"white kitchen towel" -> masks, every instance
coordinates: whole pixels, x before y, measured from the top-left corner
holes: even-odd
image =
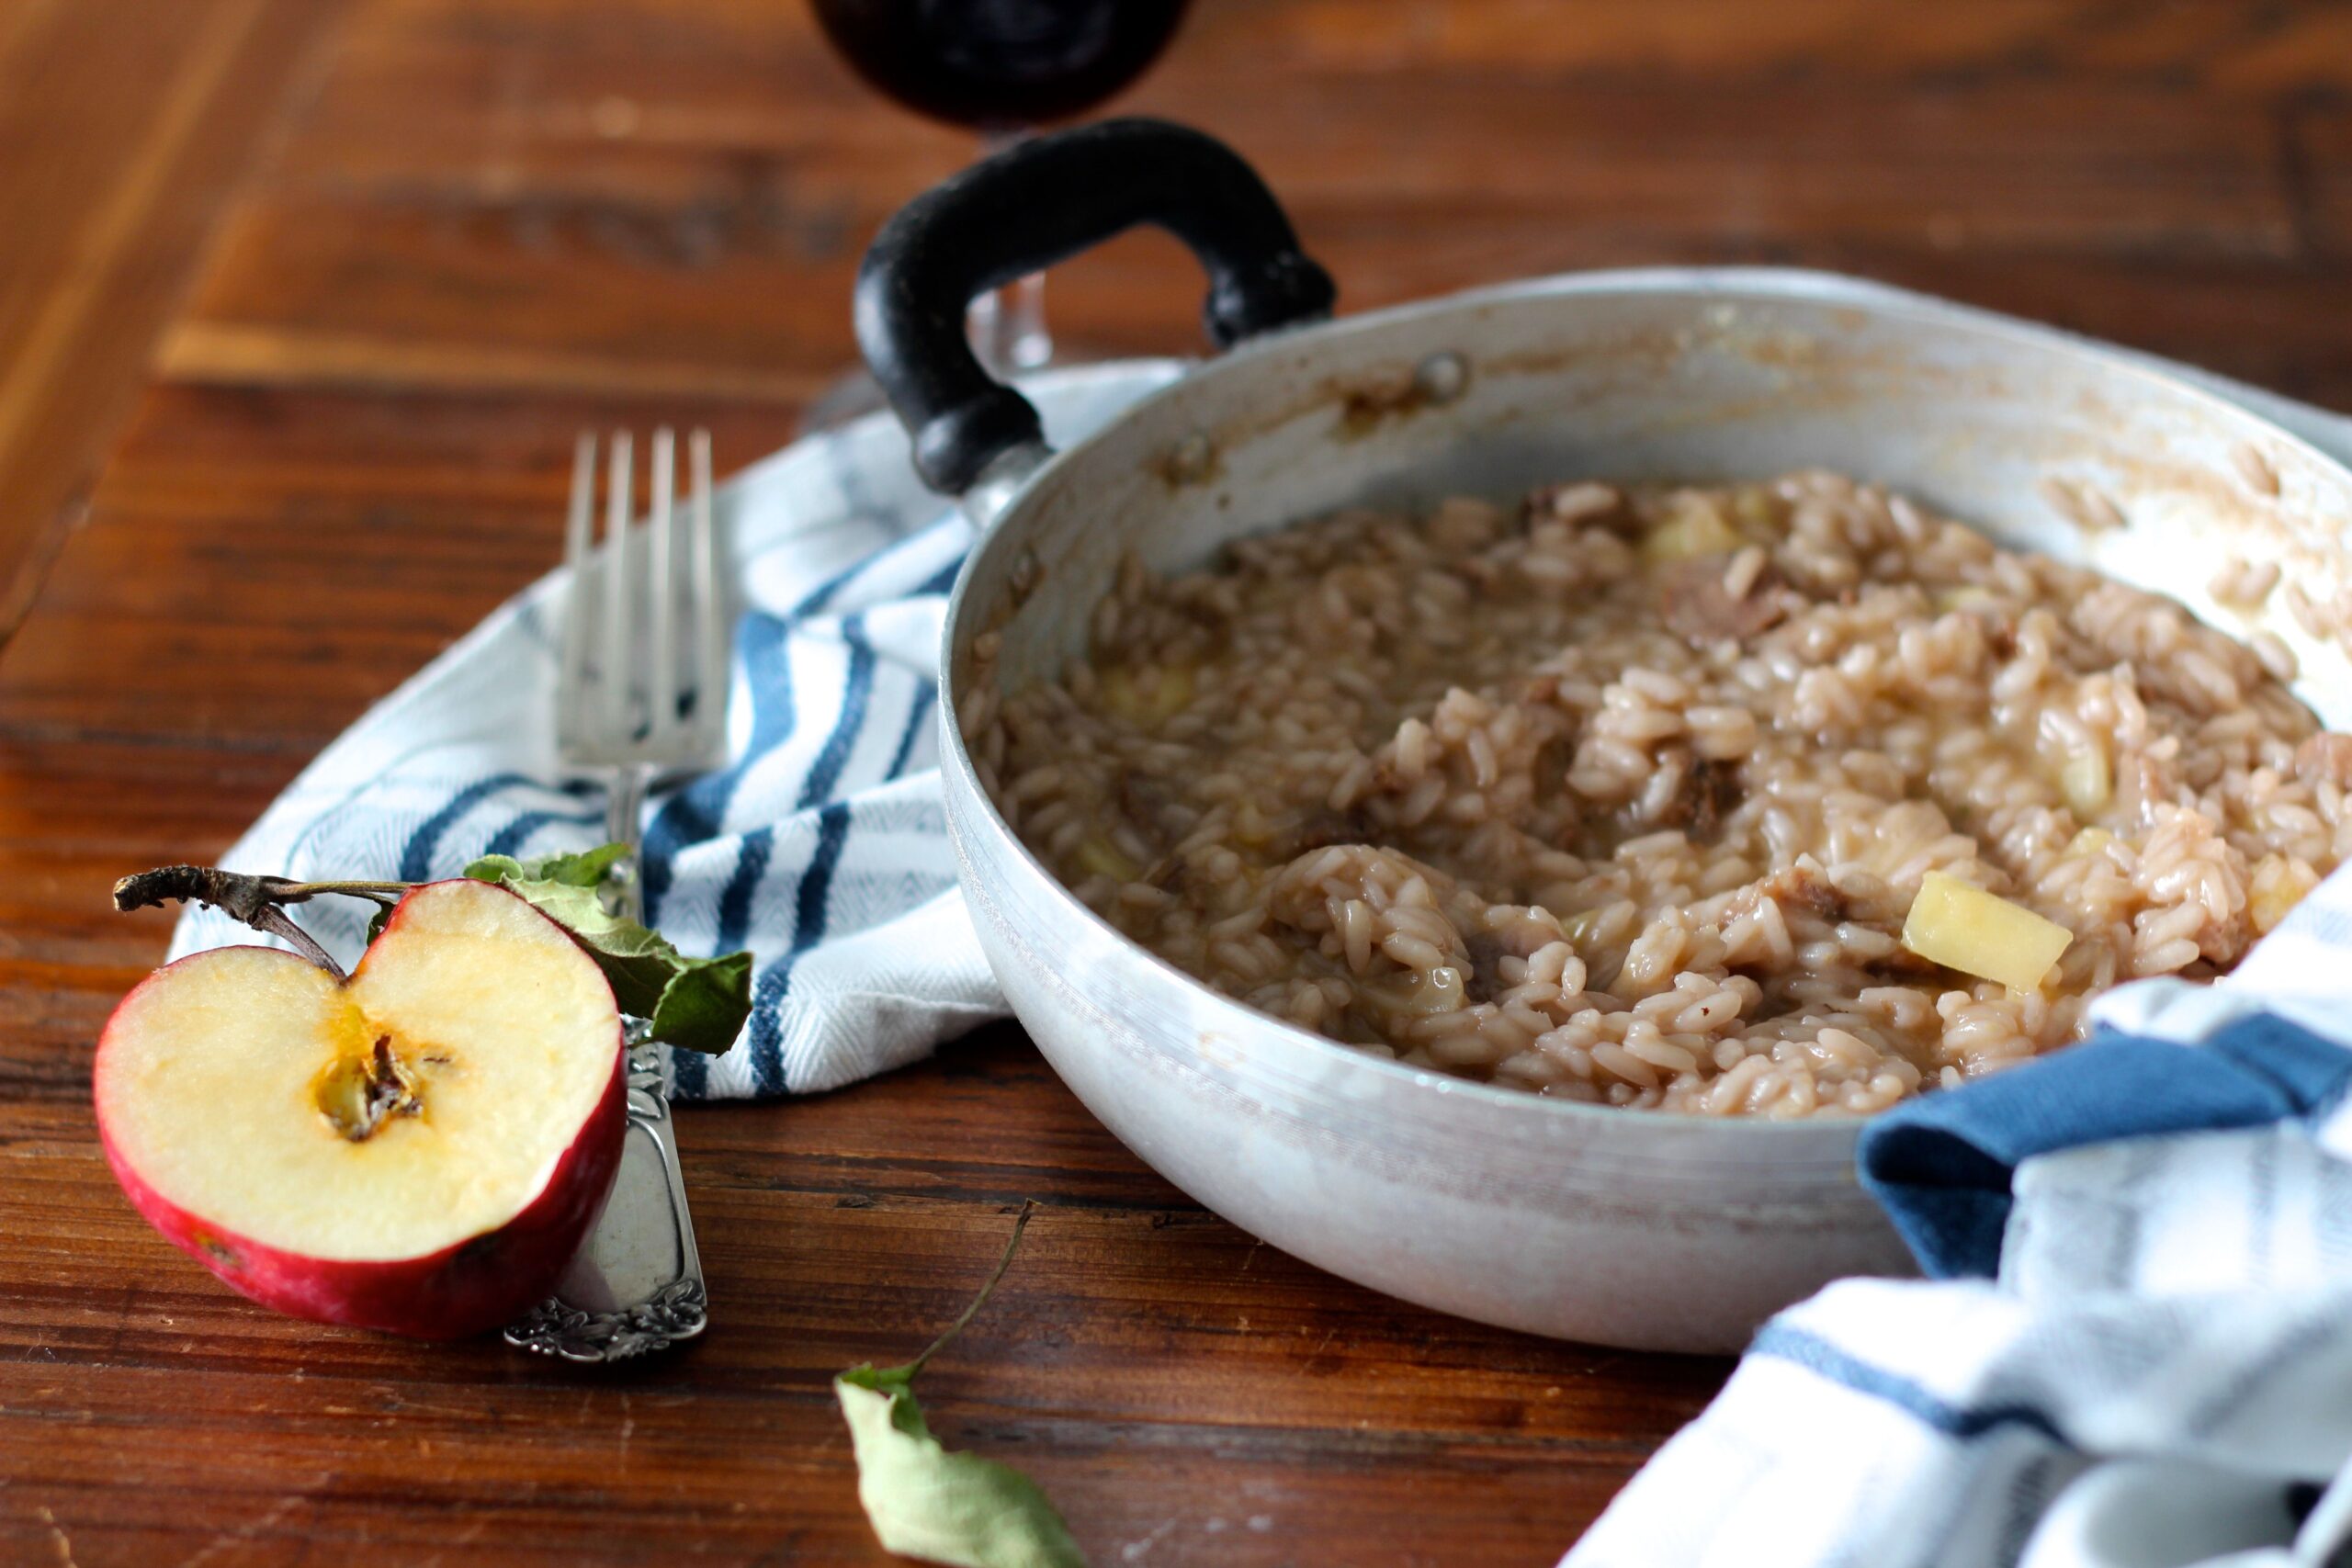
[[[946,594],[971,540],[962,515],[915,479],[897,425],[883,415],[796,445],[735,477],[714,500],[742,602],[730,698],[729,765],[649,803],[643,868],[648,919],[688,953],[753,952],[755,1008],[742,1042],[722,1058],[669,1053],[673,1094],[689,1100],[826,1090],[903,1065],[1005,1008],[963,907],[938,795],[935,667]],[[556,759],[552,711],[562,579],[553,572],[513,600],[368,713],[309,766],[222,861],[232,869],[316,878],[423,879],[454,874],[482,853],[538,854],[591,846],[603,838],[602,790],[567,775]],[[1025,384],[1056,442],[1076,441],[1182,368],[1154,360],[1051,372]],[[301,923],[347,964],[364,945],[367,905],[325,898],[300,909]],[[260,937],[213,910],[189,910],[176,930],[171,955]]]
[[[2295,910],[2269,963],[2257,954],[2219,987],[2142,981],[2102,998],[2091,1043],[1889,1112],[1866,1134],[1863,1170],[1935,1280],[1844,1280],[1766,1325],[1719,1398],[1658,1453],[1566,1559],[1566,1568],[2172,1568],[2191,1563],[2310,1568],[2352,1562],[2352,1016],[2298,1008],[2299,1023],[2266,1008],[2273,984],[2306,998],[2352,965],[2352,871],[2341,871]]]

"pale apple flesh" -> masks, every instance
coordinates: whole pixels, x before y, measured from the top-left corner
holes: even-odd
[[[99,1043],[94,1076],[98,1122],[107,1159],[134,1206],[165,1235],[241,1292],[270,1307],[304,1317],[426,1337],[460,1337],[509,1322],[546,1295],[594,1221],[613,1182],[626,1130],[626,1066],[620,1016],[606,978],[565,931],[505,888],[463,880],[425,885],[408,893],[346,983],[292,953],[248,945],[199,953],[153,974],[117,1007]]]

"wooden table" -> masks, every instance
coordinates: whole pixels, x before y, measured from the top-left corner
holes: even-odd
[[[54,1563],[873,1562],[829,1374],[914,1351],[979,1282],[1020,1197],[1047,1204],[997,1303],[926,1378],[942,1435],[1029,1468],[1100,1563],[1546,1563],[1722,1380],[1724,1364],[1541,1342],[1419,1313],[1333,1280],[1206,1215],[1115,1145],[1007,1028],[881,1081],[799,1103],[690,1111],[682,1128],[718,1325],[692,1351],[608,1374],[569,1371],[485,1343],[435,1349],[271,1318],[227,1293],[137,1222],[105,1172],[85,1102],[90,1044],[111,1004],[162,953],[166,922],[107,914],[105,889],[121,871],[214,855],[337,729],[553,558],[570,439],[581,425],[707,423],[729,469],[790,440],[798,407],[851,355],[844,296],[862,242],[888,209],[967,156],[965,141],[876,103],[829,58],[795,0],[7,0],[0,16],[0,1559]],[[1656,260],[1800,262],[1870,273],[2183,355],[2341,407],[2352,400],[2352,7],[2042,0],[1932,6],[1844,0],[1203,1],[1172,56],[1125,105],[1205,124],[1258,161],[1355,309],[1522,273]],[[1057,326],[1099,353],[1189,347],[1198,285],[1171,243],[1141,235],[1056,275]]]

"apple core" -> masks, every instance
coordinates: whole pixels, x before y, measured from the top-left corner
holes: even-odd
[[[341,1056],[320,1076],[315,1098],[321,1111],[341,1136],[351,1142],[365,1142],[387,1117],[421,1115],[424,1108],[421,1080],[394,1049],[391,1034],[381,1033],[366,1055]]]

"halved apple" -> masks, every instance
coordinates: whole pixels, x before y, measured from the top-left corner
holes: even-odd
[[[457,879],[409,891],[347,982],[288,952],[245,945],[202,952],[158,970],[130,993],[110,1016],[96,1055],[95,1098],[105,1154],[131,1202],[166,1236],[251,1299],[290,1314],[424,1337],[460,1337],[510,1321],[546,1295],[595,1219],[612,1185],[625,1133],[626,1065],[619,1012],[605,976],[563,930],[512,892],[483,882]]]

